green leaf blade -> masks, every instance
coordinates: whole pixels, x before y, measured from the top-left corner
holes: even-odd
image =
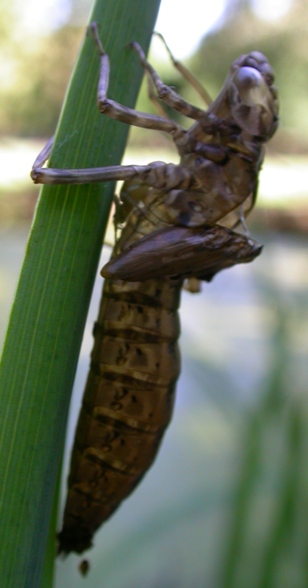
[[[47,186],[43,188],[29,240],[3,352],[0,373],[0,449],[2,457],[0,461],[0,511],[2,548],[0,558],[0,576],[5,586],[39,586],[55,485],[64,442],[64,436],[69,403],[87,311],[114,187],[110,184],[92,186]],[[85,40],[70,85],[57,134],[51,162],[52,167],[93,167],[120,163],[128,130],[127,126],[100,116],[96,106],[96,90],[99,72],[99,57],[91,37]],[[134,38],[147,50],[158,7],[158,0],[145,4],[140,0],[134,3],[134,14],[129,1],[98,0],[91,18],[98,21],[100,34],[111,61],[110,96],[129,106],[134,106],[142,75],[141,67],[136,67],[136,56],[124,46]],[[143,19],[135,17],[142,13]]]

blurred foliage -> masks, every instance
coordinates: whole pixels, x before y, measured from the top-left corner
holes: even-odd
[[[3,88],[0,97],[0,125],[3,134],[35,137],[52,135],[55,129],[67,85],[84,30],[79,28],[65,26],[30,46],[24,46],[22,41],[11,46],[11,58],[14,65],[14,74],[12,83]]]

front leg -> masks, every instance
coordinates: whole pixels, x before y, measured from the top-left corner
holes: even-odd
[[[136,42],[132,42],[131,45],[138,55],[142,66],[148,76],[153,83],[158,93],[158,97],[170,107],[184,115],[195,120],[198,120],[204,116],[204,110],[201,109],[187,102],[176,92],[169,86],[165,85],[157,73],[147,60],[143,51],[139,44]]]
[[[160,162],[155,162],[147,166],[113,166],[102,168],[74,169],[70,170],[66,169],[44,168],[44,163],[49,159],[53,144],[52,138],[44,148],[37,158],[33,166],[31,174],[34,183],[53,184],[83,184],[116,180],[129,180],[135,177],[142,179],[149,186],[160,187],[161,181],[156,179],[156,171],[159,166],[169,168]],[[186,135],[186,131],[175,122],[166,118],[136,111],[107,98],[107,93],[109,82],[109,59],[103,48],[97,32],[96,23],[92,23],[90,29],[92,33],[100,54],[101,63],[98,90],[98,104],[101,111],[109,117],[131,125],[163,131],[172,135],[177,143]],[[177,170],[177,177],[182,178],[183,174]]]
[[[98,86],[98,105],[100,112],[113,119],[118,120],[127,124],[139,127],[162,131],[173,135],[175,132],[184,131],[182,127],[175,122],[161,116],[149,114],[134,110],[108,98],[107,94],[109,82],[109,75],[110,69],[109,58],[103,47],[98,35],[97,27],[96,23],[92,23],[90,29],[92,33],[100,55],[101,66],[100,67],[100,74]]]
[[[153,34],[160,38],[164,45],[173,65],[179,72],[183,77],[195,90],[203,100],[208,107],[212,103],[212,99],[207,91],[195,76],[180,62],[174,57],[162,34],[156,32]]]

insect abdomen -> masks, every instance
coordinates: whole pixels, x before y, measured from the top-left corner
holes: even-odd
[[[106,280],[98,320],[94,329],[95,344],[92,353],[92,360],[76,434],[72,457],[68,494],[64,516],[63,528],[59,536],[59,551],[80,553],[91,546],[91,539],[97,528],[109,517],[119,504],[134,488],[154,460],[162,437],[171,417],[174,399],[175,383],[179,374],[180,365],[177,341],[179,334],[179,322],[177,310],[179,304],[180,284],[171,285],[163,280],[149,280],[145,282],[126,282],[115,280]]]

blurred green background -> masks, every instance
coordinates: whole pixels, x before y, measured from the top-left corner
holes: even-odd
[[[56,587],[101,586],[105,588],[185,588],[189,586],[212,588],[308,588],[308,504],[307,431],[308,271],[307,238],[308,212],[307,189],[308,117],[307,109],[308,5],[300,0],[260,2],[227,0],[216,3],[216,21],[204,2],[184,4],[163,0],[157,29],[164,34],[172,50],[198,77],[215,98],[233,58],[255,48],[265,53],[275,69],[281,104],[281,126],[270,144],[261,177],[258,205],[250,221],[251,234],[265,245],[262,256],[249,266],[239,266],[217,276],[212,284],[205,284],[200,295],[183,294],[181,313],[182,332],[181,345],[183,364],[173,422],[167,432],[158,459],[137,490],[99,532],[89,556],[91,571],[86,579],[79,577],[77,556],[57,563]],[[34,0],[26,4],[14,0],[0,9],[0,68],[1,74],[0,107],[0,339],[2,343],[38,191],[29,178],[30,166],[47,138],[52,135],[91,4],[90,0],[47,2],[41,13]],[[125,161],[142,163],[157,159],[175,160],[168,140],[159,134],[133,129]],[[98,276],[93,295],[77,375],[68,436],[69,450],[92,345],[91,331],[96,315],[102,281]],[[166,81],[192,102],[198,100],[170,64],[157,39],[151,51],[151,61]],[[144,87],[139,99],[139,108],[151,111]],[[106,260],[111,249],[104,247],[102,263]]]

